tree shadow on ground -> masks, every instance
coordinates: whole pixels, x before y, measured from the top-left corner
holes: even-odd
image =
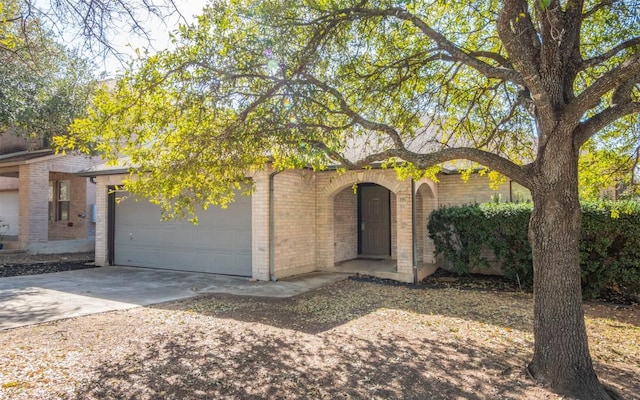
[[[271,326],[315,334],[329,330],[380,309],[394,309],[422,315],[436,315],[489,324],[506,328],[527,331],[532,327],[532,302],[530,294],[488,292],[473,290],[458,290],[453,288],[429,289],[401,284],[396,285],[346,280],[290,298],[269,298],[220,294],[204,295],[194,300],[180,301],[154,305],[153,308],[182,310],[210,316],[233,319],[247,322],[265,323]],[[498,296],[486,296],[491,293]]]
[[[490,294],[482,291],[462,291],[449,288],[422,290],[369,283],[344,281],[290,299],[271,299],[222,295],[207,295],[200,298],[162,304],[152,307],[194,316],[205,325],[192,322],[177,335],[160,335],[118,361],[105,361],[94,373],[95,379],[83,383],[77,394],[77,398],[170,398],[199,399],[222,398],[319,398],[490,399],[549,398],[550,394],[528,378],[523,367],[531,355],[532,296],[513,293]],[[627,394],[640,392],[632,371],[621,363],[595,366],[606,382]],[[466,335],[468,329],[481,329],[480,333]],[[613,317],[623,322],[623,313]],[[402,314],[400,322],[393,319]]]
[[[45,302],[34,300],[40,294],[45,290],[38,288],[20,288],[16,289],[5,289],[0,292],[0,330],[9,329],[31,324],[49,321],[56,318],[60,313],[62,309],[71,314],[80,310],[75,306],[67,306],[59,301],[55,301]]]
[[[509,376],[523,373],[510,357],[507,349],[490,349],[479,343],[470,343],[462,349],[442,343],[411,342],[401,338],[385,343],[361,339],[345,341],[342,335],[320,338],[307,338],[294,335],[263,335],[259,330],[247,329],[240,338],[220,330],[203,328],[177,336],[158,337],[155,346],[133,352],[120,362],[107,362],[97,368],[95,380],[83,383],[76,396],[85,399],[125,398],[148,399],[208,399],[215,398],[264,399],[312,398],[318,399],[359,398],[446,399],[521,399],[533,385],[514,386]],[[497,378],[487,381],[477,371],[488,372]],[[430,349],[428,354],[418,351],[426,346]]]

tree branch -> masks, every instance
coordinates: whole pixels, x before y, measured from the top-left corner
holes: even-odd
[[[564,114],[563,119],[571,121],[579,121],[583,114],[590,109],[596,106],[600,101],[602,96],[611,91],[616,89],[629,81],[637,82],[640,77],[640,53],[631,56],[619,65],[605,73],[567,105]]]
[[[374,9],[357,7],[338,10],[333,14],[344,16],[345,14],[363,18],[380,17],[390,17],[410,22],[428,37],[437,44],[439,48],[449,53],[453,60],[460,62],[478,71],[488,78],[500,79],[512,82],[517,84],[524,85],[524,82],[519,73],[512,69],[508,68],[494,66],[483,61],[466,52],[449,40],[443,35],[417,16],[411,13],[404,8],[396,7],[385,9]],[[495,55],[494,60],[500,59],[503,56]],[[488,52],[485,52],[482,57],[488,58]]]
[[[548,91],[543,83],[541,68],[541,42],[531,17],[526,0],[513,0],[505,2],[499,15],[497,23],[499,35],[514,65],[520,73],[525,82],[522,86],[528,88],[540,123],[542,127],[541,132],[551,131],[556,122],[556,111]],[[542,137],[541,142],[547,141]]]
[[[313,143],[326,152],[343,166],[348,169],[361,169],[374,163],[388,160],[394,158],[412,163],[419,169],[425,169],[435,165],[454,160],[469,160],[480,164],[498,172],[516,181],[520,184],[528,188],[532,188],[532,181],[529,175],[530,164],[522,166],[515,164],[507,159],[493,153],[473,148],[463,147],[449,148],[430,153],[417,153],[404,149],[390,149],[369,155],[357,161],[353,162],[332,151],[325,145],[321,143]]]
[[[404,144],[400,135],[396,129],[389,125],[372,121],[365,118],[356,112],[349,106],[344,97],[339,91],[326,83],[316,78],[310,74],[303,74],[304,78],[311,84],[331,94],[338,102],[341,110],[350,118],[355,122],[367,129],[386,133],[392,140],[398,149],[404,149]]]
[[[513,69],[512,63],[506,58],[500,54],[492,52],[484,51],[475,51],[468,54],[474,57],[481,57],[490,59],[495,61],[502,67],[508,69]]]
[[[640,113],[640,102],[635,102],[629,101],[619,105],[613,105],[590,118],[586,121],[579,124],[578,128],[575,130],[574,143],[579,148],[590,138],[602,129],[604,128],[618,119],[634,113]]]
[[[600,10],[606,7],[612,6],[615,0],[604,0],[600,3],[595,5],[590,9],[586,11],[583,15],[583,19],[587,19]]]
[[[620,52],[626,49],[632,48],[640,45],[640,37],[637,37],[621,43],[606,52],[599,55],[583,61],[580,65],[579,68],[580,71],[593,67],[607,60],[616,55]]]

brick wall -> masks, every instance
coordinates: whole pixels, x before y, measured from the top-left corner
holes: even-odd
[[[357,205],[357,196],[352,187],[346,187],[334,197],[334,233],[335,263],[356,258],[358,246]]]
[[[127,175],[121,174],[120,175],[100,176],[96,177],[96,189],[95,187],[96,197],[95,201],[96,207],[97,217],[95,229],[95,263],[99,266],[108,266],[108,187],[120,184]]]
[[[415,197],[416,217],[416,228],[417,262],[434,263],[435,259],[434,255],[435,247],[432,240],[428,237],[427,223],[431,212],[437,208],[437,201],[436,196],[433,191],[435,187],[432,183],[422,182],[416,182],[416,193]]]
[[[28,248],[29,243],[47,242],[48,238],[48,190],[49,172],[46,163],[35,163],[33,164],[24,164],[19,166],[19,181],[20,185],[19,196],[20,201],[19,218],[19,238],[20,246],[24,248]]]
[[[325,269],[331,268],[335,265],[335,261],[341,256],[334,245],[337,231],[340,227],[335,224],[336,212],[341,213],[335,209],[343,203],[334,201],[337,197],[342,195],[345,189],[351,190],[351,186],[355,183],[374,183],[383,186],[391,191],[392,248],[392,255],[397,261],[398,272],[397,279],[403,281],[412,281],[413,252],[412,237],[411,184],[411,180],[407,179],[403,181],[398,180],[394,170],[360,170],[346,172],[342,174],[330,171],[317,173],[316,178],[317,195],[316,206],[316,230],[317,242],[316,263],[318,268]]]
[[[86,239],[87,235],[88,214],[87,203],[87,178],[59,172],[49,172],[49,181],[53,181],[55,186],[60,181],[67,180],[70,184],[70,207],[68,220],[57,220],[49,221],[48,226],[48,240],[63,240]]]
[[[316,207],[315,180],[312,171],[283,171],[274,177],[274,226],[275,230],[274,245],[274,272],[277,279],[292,275],[314,271],[317,267],[313,255],[316,251],[316,230],[315,223],[316,219],[315,212]]]
[[[255,172],[252,176],[254,185],[254,191],[252,195],[252,277],[261,280],[270,280],[269,261],[270,256],[269,237],[269,179],[270,169]]]
[[[90,220],[91,204],[95,204],[95,185],[89,182],[89,178],[72,175],[77,172],[100,163],[101,159],[77,155],[64,155],[37,164],[46,164],[49,174],[49,180],[56,182],[63,180],[69,180],[71,197],[69,221],[50,221],[48,225],[48,240],[68,240],[93,239],[95,235],[95,226]]]
[[[446,206],[487,202],[491,201],[492,196],[500,196],[503,201],[510,201],[510,186],[508,181],[499,186],[499,190],[494,190],[489,187],[489,178],[486,176],[481,176],[477,174],[473,174],[467,182],[463,181],[460,175],[455,174],[447,175],[442,175],[438,176],[440,181],[437,185],[438,189],[438,202],[440,206]]]
[[[391,192],[390,195],[390,223],[391,245],[391,259],[397,259],[397,201],[395,193]]]

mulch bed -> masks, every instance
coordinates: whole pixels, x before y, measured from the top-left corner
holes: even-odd
[[[424,288],[433,289],[454,288],[460,290],[482,291],[495,292],[515,292],[532,293],[531,288],[520,287],[515,283],[502,276],[491,275],[469,274],[461,276],[453,272],[440,268],[433,274],[425,278],[417,285],[399,282],[391,280],[378,278],[366,275],[357,275],[350,277],[351,280],[362,282],[369,282],[393,286],[404,286],[410,288],[419,289]],[[604,288],[598,298],[591,300],[594,302],[600,302],[609,303],[617,305],[636,305],[640,304],[640,295],[620,292],[611,288]]]
[[[93,260],[87,260],[83,261],[67,261],[49,262],[30,264],[11,264],[0,266],[0,278],[5,277],[43,274],[50,273],[68,271],[90,268],[94,268],[97,267],[93,264]]]

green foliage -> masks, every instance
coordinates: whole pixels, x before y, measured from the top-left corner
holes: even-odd
[[[114,162],[120,157],[128,157],[137,179],[128,189],[164,205],[166,216],[190,213],[196,205],[225,204],[242,174],[260,168],[265,160],[272,160],[277,169],[310,166],[320,169],[333,162],[358,161],[375,154],[369,161],[401,160],[399,171],[402,176],[433,176],[439,162],[415,167],[417,156],[457,147],[471,147],[491,152],[518,165],[534,159],[537,152],[536,122],[529,106],[535,100],[509,72],[514,66],[498,31],[497,18],[505,4],[495,1],[402,2],[379,0],[363,3],[351,0],[314,1],[280,0],[261,2],[249,0],[212,1],[194,25],[181,27],[174,35],[174,49],[142,58],[125,74],[115,90],[97,95],[87,118],[74,124],[71,137],[57,140],[58,147],[100,152]],[[639,32],[635,24],[611,23],[633,19],[626,0],[590,14],[583,22],[580,40],[584,58],[590,58]],[[575,85],[576,94],[584,90],[600,76],[634,52],[626,50],[612,58],[582,69]],[[538,17],[558,4],[537,0],[517,16],[512,25]],[[403,146],[415,153],[394,154],[385,152]],[[624,128],[634,125],[626,115],[618,124]],[[504,179],[491,172],[492,180]]]
[[[0,50],[10,50],[15,48],[20,39],[19,35],[12,29],[13,27],[11,21],[18,13],[19,7],[17,2],[10,0],[2,0],[0,3]]]
[[[618,197],[632,197],[638,193],[637,165],[639,160],[638,145],[640,141],[640,118],[637,114],[629,117],[626,125],[617,120],[608,128],[600,132],[582,146],[579,161],[579,187],[581,200],[595,200],[603,198],[613,199],[612,193],[618,191]]]
[[[56,135],[66,135],[68,126],[75,118],[83,116],[92,91],[95,78],[92,72],[92,66],[88,61],[56,42],[52,34],[43,29],[37,20],[22,21],[22,20],[0,22],[0,37],[4,29],[6,37],[12,37],[12,47],[8,48],[0,43],[0,134],[9,130],[20,135],[38,138],[46,146],[51,138]]]
[[[630,291],[634,293],[640,293],[640,203],[636,202],[625,201],[616,203],[606,202],[596,202],[582,203],[583,215],[580,248],[583,287],[584,297],[596,297],[603,288],[612,288],[623,291]]]
[[[533,283],[532,256],[527,233],[532,204],[488,203],[438,209],[431,214],[428,225],[429,235],[434,241],[437,252],[452,264],[453,269],[460,274],[469,273],[470,266],[488,266],[491,252],[495,255],[496,262],[500,264],[506,277],[526,287],[531,287]],[[612,288],[621,292],[640,293],[640,202],[583,202],[582,230],[580,244],[583,294],[584,298],[596,298],[604,288]]]

